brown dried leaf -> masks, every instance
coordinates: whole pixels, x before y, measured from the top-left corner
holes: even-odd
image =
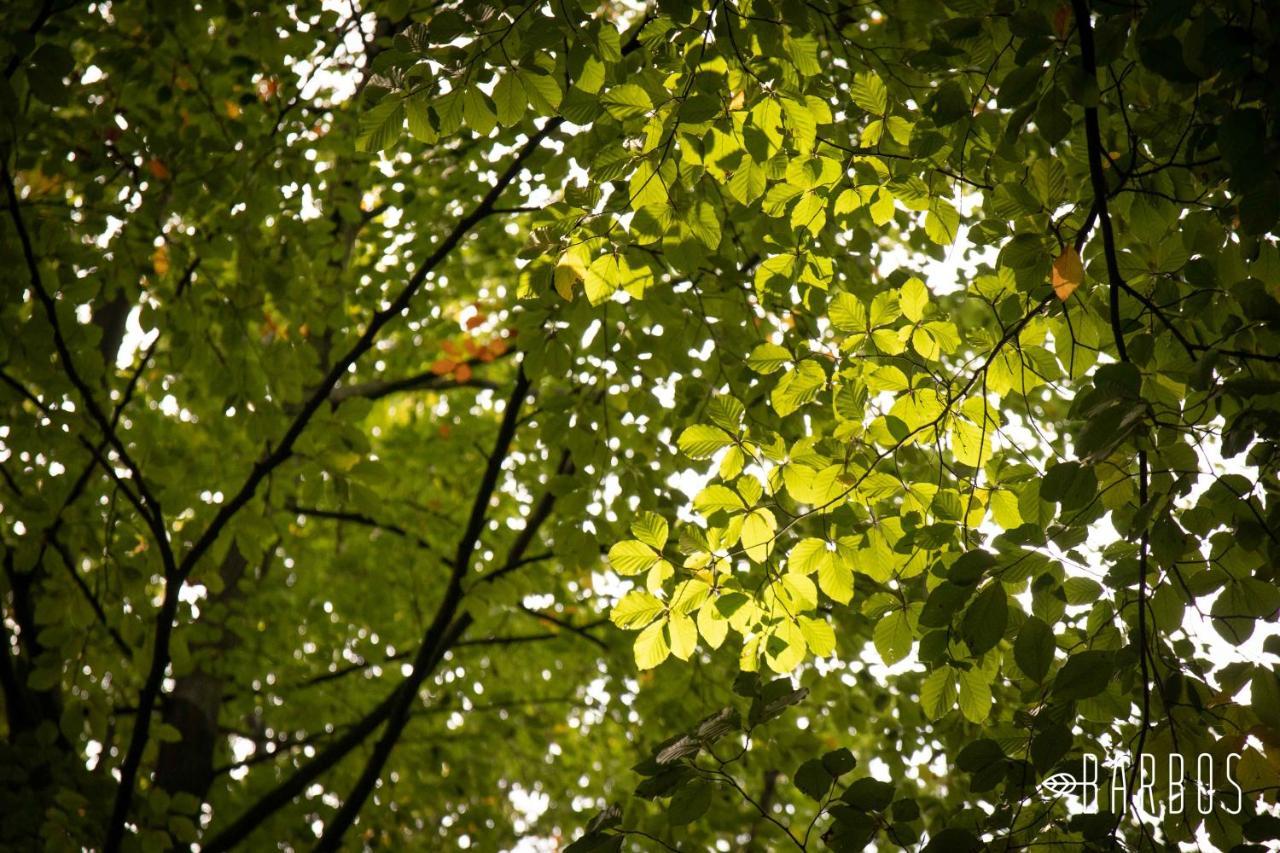
[[[1059,300],[1065,302],[1083,281],[1083,268],[1079,254],[1073,246],[1068,246],[1054,261],[1052,269],[1052,286]]]

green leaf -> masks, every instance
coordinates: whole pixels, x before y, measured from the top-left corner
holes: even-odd
[[[830,321],[834,327],[843,331],[857,331],[866,332],[868,325],[868,317],[866,307],[861,301],[851,294],[843,292],[839,292],[833,297],[828,314]]]
[[[821,366],[815,361],[806,359],[800,362],[785,374],[771,393],[770,399],[775,412],[781,417],[787,416],[806,404],[816,399],[825,386],[827,378]]]
[[[1075,462],[1061,462],[1050,467],[1041,482],[1040,493],[1042,499],[1060,503],[1064,510],[1077,510],[1087,505],[1097,493],[1097,478],[1093,469]]]
[[[1035,616],[1029,616],[1020,630],[1014,646],[1015,660],[1019,669],[1035,681],[1042,682],[1046,676],[1054,658],[1056,646],[1051,628],[1042,620]]]
[[[1030,98],[1036,91],[1040,83],[1046,76],[1046,70],[1036,65],[1027,65],[1013,69],[1001,82],[997,96],[997,103],[1003,109],[1012,109],[1018,107]]]
[[[430,118],[429,101],[425,95],[420,94],[404,100],[403,104],[409,132],[416,139],[427,144],[434,144],[438,139],[438,134]]]
[[[488,136],[497,125],[497,119],[488,96],[476,88],[468,88],[462,92],[462,103],[463,115],[466,125],[482,137]]]
[[[1103,590],[1102,585],[1088,577],[1070,577],[1062,584],[1068,605],[1092,605],[1102,596]]]
[[[712,649],[718,649],[723,643],[727,635],[729,627],[729,622],[720,612],[715,599],[708,599],[699,608],[696,621],[698,632]]]
[[[785,619],[773,628],[773,633],[765,639],[765,658],[770,668],[776,673],[785,674],[794,670],[805,659],[806,643],[798,625],[789,619]]]
[[[841,800],[855,808],[864,811],[884,811],[892,803],[895,786],[891,783],[867,777],[854,781],[841,796]]]
[[[958,695],[958,686],[955,676],[955,671],[949,667],[940,667],[932,672],[922,684],[920,694],[921,707],[927,717],[932,720],[937,720],[954,708]]]
[[[960,215],[950,203],[942,200],[935,200],[931,205],[925,220],[925,228],[926,234],[931,241],[940,245],[948,246],[955,242],[959,233]]]
[[[631,83],[623,83],[609,89],[600,96],[601,103],[609,114],[620,120],[638,117],[645,115],[654,107],[647,92],[638,85]]]
[[[1053,685],[1053,694],[1056,698],[1066,700],[1090,698],[1100,693],[1106,688],[1114,673],[1113,656],[1111,652],[1090,650],[1071,655],[1056,676]]]
[[[750,205],[764,194],[766,186],[766,172],[753,160],[745,158],[742,163],[733,173],[726,184],[726,188],[733,197],[743,206]]]
[[[800,154],[807,155],[813,150],[817,128],[817,121],[806,105],[790,99],[784,98],[781,103],[787,127]]]
[[[809,759],[799,766],[793,778],[796,787],[811,799],[820,802],[825,798],[834,781],[833,776],[827,770],[820,759]]]
[[[778,345],[766,342],[758,345],[753,349],[747,359],[747,365],[756,372],[762,374],[769,374],[777,371],[793,360],[792,354],[786,349]]]
[[[841,747],[824,754],[821,758],[822,765],[832,777],[837,778],[852,771],[857,765],[857,760],[848,748]]]
[[[829,550],[825,541],[814,538],[807,538],[801,540],[794,545],[788,554],[788,571],[809,574],[820,571],[835,560],[835,555],[833,551]]]
[[[672,796],[666,813],[668,821],[672,826],[684,826],[702,818],[710,808],[714,787],[710,782],[702,779],[694,779],[679,788]]]
[[[905,610],[898,609],[893,611],[880,619],[873,630],[873,640],[875,647],[886,665],[891,665],[906,658],[910,653],[914,639],[911,623]]]
[[[958,701],[962,714],[969,722],[977,724],[984,723],[989,715],[993,699],[990,684],[982,670],[975,667],[970,669],[958,671],[959,690]]]
[[[1261,665],[1255,665],[1251,681],[1251,709],[1261,722],[1275,732],[1280,732],[1280,679],[1272,668]]]
[[[887,111],[887,90],[882,80],[873,72],[863,72],[855,75],[854,81],[850,88],[850,94],[855,104],[862,109],[875,116],[883,116]]]
[[[942,830],[932,837],[929,842],[923,849],[922,853],[975,853],[983,847],[982,843],[969,829],[950,827]]]
[[[714,249],[719,245],[721,237],[721,228],[719,219],[715,209],[710,203],[704,201],[698,204],[691,213],[688,222],[691,232],[709,249]]]
[[[934,123],[939,127],[943,127],[970,115],[970,102],[965,93],[957,83],[952,80],[943,84],[936,92],[930,104],[930,109]]]
[[[497,120],[504,127],[510,127],[516,124],[523,118],[526,107],[526,98],[523,86],[516,74],[509,73],[502,76],[494,87],[493,98],[497,111]]]
[[[963,771],[970,773],[979,773],[992,765],[1005,759],[1005,753],[997,742],[988,738],[982,738],[967,744],[956,756],[956,766]]]
[[[1002,637],[1008,620],[1008,599],[1002,584],[993,581],[987,585],[966,611],[961,628],[961,632],[973,655],[978,656],[995,647]]]
[[[395,97],[387,97],[361,114],[359,122],[359,130],[356,140],[356,146],[360,151],[375,152],[384,150],[398,135],[404,121],[404,111],[402,101]]]
[[[559,84],[551,74],[539,70],[535,71],[530,69],[521,68],[518,73],[519,80],[524,88],[529,103],[539,112],[543,114],[554,114],[560,106],[563,94]]]

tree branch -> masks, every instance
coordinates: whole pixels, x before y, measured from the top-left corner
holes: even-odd
[[[174,560],[160,504],[147,485],[139,468],[120,439],[113,425],[97,402],[91,390],[77,369],[57,315],[57,307],[53,297],[45,287],[31,239],[22,216],[19,201],[7,162],[0,158],[0,177],[3,181],[11,217],[16,229],[34,294],[42,306],[53,333],[54,344],[68,379],[81,397],[93,421],[129,471],[138,491],[137,497],[127,492],[155,538],[167,575],[174,567]]]
[[[426,371],[415,375],[393,380],[377,380],[335,388],[329,395],[329,402],[335,406],[353,398],[377,400],[398,392],[419,390],[434,391],[442,391],[465,388],[496,390],[502,387],[497,383],[486,379],[474,377],[464,381]]]
[[[431,650],[427,641],[440,624],[446,602],[442,602],[416,653],[414,670],[373,709],[343,736],[273,789],[230,825],[202,845],[205,851],[225,851],[240,843],[264,821],[303,792],[313,782],[360,744],[399,707],[411,707],[421,682],[432,672],[445,652],[456,645],[472,620],[469,614],[463,614],[446,625]],[[460,584],[483,527],[483,511],[476,523],[476,506],[483,510],[496,487],[497,473],[492,460],[486,471],[486,481],[493,467],[493,485],[477,494],[476,503],[466,530],[475,532],[470,536],[464,534],[459,543],[459,554],[469,540],[471,545],[461,563],[455,557],[450,586],[446,591],[446,597],[453,589],[452,577],[458,577]],[[525,528],[509,550],[504,567],[520,563],[536,532],[535,514],[531,514]],[[511,432],[515,430],[519,405],[509,403],[504,415],[504,426],[511,417]],[[316,682],[337,678],[363,666],[317,676]],[[521,370],[517,378],[518,386],[523,383],[527,394],[527,380]],[[451,612],[457,612],[456,600]],[[561,470],[567,464],[562,459]]]
[[[430,543],[396,524],[378,521],[362,513],[338,510],[328,510],[302,506],[289,502],[285,507],[287,511],[304,516],[351,523],[386,532],[408,539],[424,550],[435,553],[436,549]],[[438,555],[442,562],[451,566],[453,561],[443,555]]]
[[[489,505],[517,428],[520,410],[530,388],[529,379],[521,366],[504,412],[502,421],[472,506],[470,517],[459,541],[449,581],[435,616],[423,636],[410,674],[405,680],[395,699],[386,727],[357,782],[324,832],[316,847],[317,852],[337,850],[346,831],[355,820],[376,783],[409,718],[409,713],[420,686],[447,649],[446,637],[451,635],[455,643],[472,620],[470,613],[455,618],[465,592],[463,583],[484,527]]]
[[[1113,230],[1107,206],[1107,188],[1102,164],[1103,148],[1097,106],[1085,106],[1085,129],[1089,167],[1096,208],[1103,237],[1104,256],[1109,280],[1110,321],[1118,356],[1121,362],[1130,362],[1124,337],[1120,312],[1120,296],[1122,289],[1131,292],[1120,271]],[[1151,721],[1151,688],[1147,649],[1148,641],[1146,617],[1149,535],[1145,527],[1140,534],[1137,630],[1142,691],[1141,719],[1135,754],[1142,755]],[[1090,11],[1087,0],[1071,0],[1081,45],[1081,60],[1086,78],[1096,81],[1097,71]],[[1139,498],[1139,506],[1145,506],[1148,499],[1148,455],[1145,449],[1137,450]],[[1137,776],[1136,772],[1129,781],[1128,798],[1132,803]],[[1112,844],[1114,848],[1121,818],[1117,818],[1116,826],[1112,834]],[[1190,351],[1189,344],[1179,336],[1180,341]]]
[[[218,511],[166,582],[164,597],[157,622],[150,670],[139,703],[140,710],[121,774],[103,853],[118,853],[133,795],[139,763],[148,738],[151,713],[158,697],[169,658],[170,639],[179,602],[178,593],[186,579],[232,519],[254,496],[264,479],[292,456],[294,446],[313,417],[348,371],[374,344],[382,328],[404,312],[427,278],[478,223],[490,214],[499,197],[518,174],[523,164],[549,135],[563,123],[564,118],[556,117],[546,121],[541,129],[532,134],[478,204],[460,220],[424,261],[390,305],[375,313],[364,331],[347,353],[334,364],[295,416],[274,449],[255,462],[245,482]]]
[[[589,633],[590,629],[606,624],[610,620],[602,619],[583,625],[576,625],[571,622],[521,604],[519,610],[528,615],[580,636],[602,649],[608,649],[607,644],[599,638]]]
[[[67,548],[53,537],[49,537],[47,541],[58,554],[69,575],[94,613],[97,619],[127,662],[132,658],[133,650],[125,641],[118,631],[109,623],[101,602],[97,598],[81,576]]]

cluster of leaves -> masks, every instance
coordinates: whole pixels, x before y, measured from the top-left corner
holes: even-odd
[[[589,3],[375,2],[350,15],[314,1],[261,10],[219,0],[196,6],[9,4],[0,85],[6,284],[2,368],[4,796],[19,804],[0,839],[61,847],[226,849],[258,832],[291,846],[338,847],[357,820],[364,844],[506,846],[519,834],[555,835],[579,823],[574,794],[629,795],[622,769],[638,744],[681,730],[642,766],[641,797],[595,821],[578,845],[829,846],[1174,843],[1206,835],[1221,849],[1267,840],[1280,780],[1280,679],[1274,665],[1280,532],[1280,271],[1276,14],[1260,0],[1203,0],[1131,6],[973,0],[890,5],[788,0],[663,0],[643,9]],[[1158,755],[1241,754],[1236,776],[1251,796],[1241,814],[1071,817],[1063,801],[1038,802],[1037,784],[1105,745]],[[553,795],[541,818],[522,816],[505,794],[517,785]],[[883,763],[894,783],[843,782],[855,757]],[[726,708],[735,685],[752,706],[688,726],[690,704]],[[806,724],[755,727],[808,692]],[[128,317],[153,336],[126,349]],[[712,749],[732,738],[741,754],[722,763]],[[669,801],[658,824],[643,798]]]

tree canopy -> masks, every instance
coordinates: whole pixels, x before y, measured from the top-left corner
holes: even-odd
[[[1259,849],[1280,836],[1280,587],[1280,16],[1262,0],[926,0],[901,4],[807,0],[255,3],[22,0],[4,6],[0,342],[0,688],[0,843],[14,849],[729,849]],[[1043,786],[1091,755],[1155,755],[1151,810],[1085,813]],[[1244,795],[1203,810],[1170,808],[1170,780],[1227,791],[1228,765]]]

